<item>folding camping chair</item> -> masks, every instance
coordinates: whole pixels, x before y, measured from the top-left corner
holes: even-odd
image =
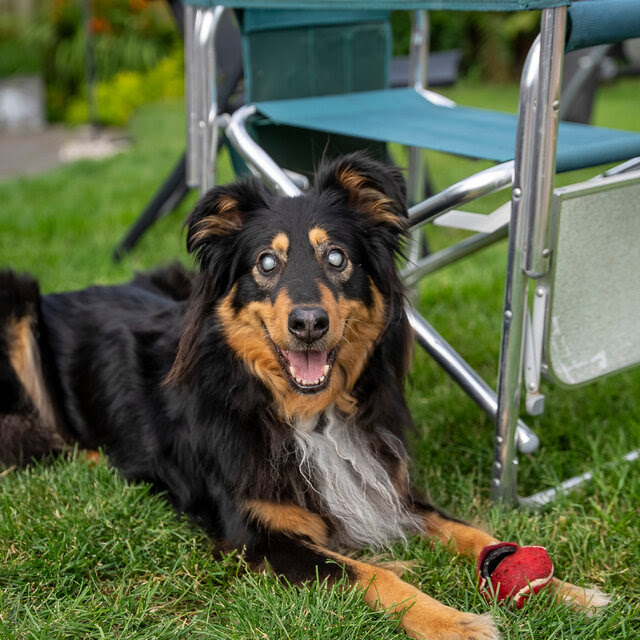
[[[114,250],[113,255],[114,260],[118,261],[135,246],[145,232],[159,219],[179,206],[191,189],[201,184],[205,163],[200,163],[198,167],[194,162],[187,164],[187,152],[185,151]],[[214,38],[205,45],[218,53],[210,62],[216,67],[214,73],[218,102],[225,113],[232,113],[242,102],[238,103],[239,86],[242,79],[242,56],[240,35],[230,13],[226,12],[219,15],[214,36],[205,33],[204,38]],[[185,59],[188,66],[193,59],[192,49],[198,45],[192,41],[193,29],[189,28],[185,34],[184,13],[180,0],[168,0],[169,7],[175,19],[178,28],[185,41]]]
[[[414,229],[439,218],[477,230],[477,234],[448,250],[424,257],[404,270],[407,284],[504,236],[508,229],[509,241],[497,395],[409,304],[406,309],[418,341],[496,422],[492,487],[493,499],[511,502],[518,500],[516,484],[516,443],[529,433],[518,417],[523,376],[526,383],[526,407],[532,413],[540,413],[544,401],[539,390],[541,371],[547,371],[565,385],[579,384],[640,362],[640,340],[634,319],[640,316],[640,298],[635,278],[639,264],[634,239],[640,236],[640,217],[633,206],[640,194],[640,161],[632,160],[585,184],[554,190],[554,173],[640,157],[640,134],[558,122],[560,78],[564,51],[640,36],[640,4],[633,0],[497,0],[228,0],[227,5],[245,9],[245,20],[252,10],[306,9],[323,10],[331,17],[339,7],[352,10],[399,9],[501,10],[541,9],[541,32],[529,54],[522,74],[518,116],[456,106],[427,92],[419,82],[411,88],[251,102],[237,111],[225,125],[226,136],[248,165],[272,187],[285,195],[297,196],[302,189],[253,138],[261,124],[293,127],[383,142],[391,141],[500,163],[452,186],[409,209]],[[510,186],[511,201],[489,216],[456,212],[454,208],[481,196]],[[214,103],[200,111],[206,125],[192,130],[192,147],[209,145],[222,121]],[[221,10],[188,0],[186,23],[194,26]],[[530,282],[536,282],[532,317],[528,314],[528,290]],[[539,504],[553,497],[553,492],[519,500]],[[597,280],[597,299],[584,287]],[[589,475],[562,483],[560,491]],[[206,52],[196,52],[196,60],[206,60]],[[606,228],[608,242],[597,242]]]

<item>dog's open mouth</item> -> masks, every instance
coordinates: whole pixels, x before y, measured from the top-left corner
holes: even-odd
[[[278,347],[277,351],[284,369],[291,383],[296,389],[306,393],[317,392],[323,389],[327,386],[334,361],[336,349],[329,351],[308,350],[296,351],[287,351]]]

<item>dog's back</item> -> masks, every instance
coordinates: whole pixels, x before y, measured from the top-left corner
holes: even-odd
[[[117,332],[119,327],[129,333],[142,319],[147,331],[150,316],[167,316],[167,322],[175,324],[175,309],[188,298],[191,288],[191,275],[177,264],[166,268],[139,275],[129,284],[112,287],[94,287],[80,291],[41,296],[38,282],[29,275],[6,271],[0,271],[0,463],[9,465],[25,463],[52,453],[56,454],[77,443],[90,447],[99,443],[83,442],[83,433],[73,432],[73,399],[66,388],[70,371],[74,370],[96,383],[102,372],[108,375],[108,366],[98,372],[100,358],[105,362],[110,359],[110,343],[104,341],[104,332]],[[169,356],[164,363],[154,362],[154,366],[168,368],[172,362]],[[83,353],[90,354],[82,366]],[[156,333],[163,334],[163,327],[156,327]],[[78,343],[77,336],[84,336],[83,342]],[[120,370],[112,375],[121,375]]]
[[[41,346],[40,295],[38,283],[31,276],[17,274],[11,271],[0,272],[0,462],[4,464],[20,464],[34,458],[39,458],[49,453],[63,451],[65,439],[56,427],[56,414],[47,382]]]

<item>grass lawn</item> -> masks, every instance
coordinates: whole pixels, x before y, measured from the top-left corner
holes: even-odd
[[[219,557],[201,531],[180,518],[145,485],[126,483],[103,463],[93,468],[82,461],[59,460],[21,470],[0,470],[0,639],[125,638],[315,639],[326,638],[388,640],[402,636],[393,620],[369,610],[356,592],[320,585],[288,590],[270,576],[247,573],[237,556]],[[548,387],[546,414],[526,421],[538,430],[543,445],[537,455],[520,457],[520,488],[522,495],[551,486],[559,480],[595,467],[595,481],[537,514],[492,508],[488,499],[493,425],[424,353],[418,350],[407,391],[415,420],[413,476],[418,489],[429,490],[434,502],[458,515],[491,528],[502,539],[547,546],[555,562],[557,575],[575,583],[597,586],[614,596],[613,604],[600,616],[592,619],[551,602],[543,593],[517,612],[487,605],[476,591],[473,564],[417,539],[391,549],[387,557],[411,562],[405,578],[445,603],[479,613],[491,609],[505,638],[630,639],[640,637],[640,471],[637,464],[607,463],[640,445],[640,371],[631,371],[571,392]],[[79,162],[34,178],[0,181],[0,265],[36,273],[45,292],[121,281],[137,270],[175,259],[185,260],[181,222],[194,200],[193,194],[179,211],[156,224],[132,254],[116,265],[110,260],[113,248],[176,160],[184,145],[184,114],[179,102],[144,107],[131,122],[132,150],[102,162]],[[420,308],[429,320],[490,383],[495,383],[506,247],[503,242],[458,265],[444,269],[420,285]],[[621,81],[603,90],[595,110],[598,124],[640,130],[640,116],[634,103],[640,91],[640,79]],[[506,108],[514,104],[515,86],[462,86],[449,93],[459,101]],[[442,187],[482,165],[428,154],[435,186]],[[450,241],[457,234],[440,230],[429,236],[434,247]],[[225,159],[220,172],[222,181],[232,178]]]

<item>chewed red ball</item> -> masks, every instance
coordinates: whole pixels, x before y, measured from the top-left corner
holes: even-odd
[[[510,601],[518,608],[522,607],[526,599],[533,593],[537,593],[551,581],[554,569],[553,564],[545,548],[540,546],[529,546],[521,547],[514,543],[502,542],[485,547],[478,556],[477,571],[479,583],[479,588],[488,600],[492,600],[495,595],[498,602]]]

